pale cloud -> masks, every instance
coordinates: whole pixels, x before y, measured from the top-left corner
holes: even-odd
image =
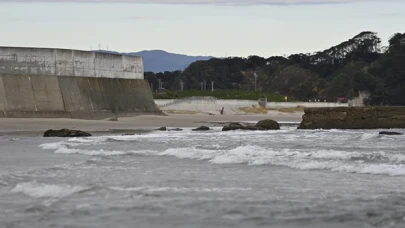
[[[152,16],[130,16],[132,17],[127,17],[127,19],[136,20],[156,20],[165,19],[164,17]]]
[[[348,3],[365,2],[378,1],[383,2],[383,0],[0,0],[0,3],[5,2],[11,2],[15,3],[22,2],[28,2],[32,3],[37,2],[45,2],[52,3],[63,2],[86,3],[132,3],[155,4],[191,4],[195,5],[202,4],[232,5],[300,5],[311,4],[309,5],[318,4],[335,4]],[[393,1],[400,1],[398,0],[390,0]]]

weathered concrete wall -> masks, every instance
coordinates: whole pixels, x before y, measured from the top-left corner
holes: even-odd
[[[139,79],[144,79],[143,57],[127,56],[94,52],[63,49],[31,48],[7,47],[0,47],[0,74],[15,75],[43,75],[66,76],[91,77],[114,78]]]
[[[147,81],[138,79],[103,78],[83,77],[33,76],[15,75],[0,75],[0,108],[2,113],[1,117],[65,117],[89,119],[94,119],[105,118],[113,116],[127,116],[139,114],[161,114],[161,112],[155,105],[152,94]]]
[[[344,107],[334,108],[306,108],[304,116],[299,128],[302,129],[378,129],[401,128],[405,128],[405,107],[391,107],[386,106],[382,107],[350,107],[342,108]]]
[[[156,106],[148,83],[143,78],[143,61],[141,57],[126,56],[82,51],[58,49],[0,47],[0,117],[36,117],[96,119],[101,119],[114,116],[130,116],[142,114],[163,114]]]
[[[242,100],[220,99],[203,99],[183,100],[176,104],[174,99],[156,99],[155,102],[161,110],[175,110],[194,111],[209,112],[216,113],[224,107],[224,114],[232,114],[240,112],[239,108],[250,107],[255,106],[259,106],[258,101],[250,100]],[[286,108],[309,107],[346,107],[349,105],[347,104],[320,102],[267,102],[267,108],[276,109]]]

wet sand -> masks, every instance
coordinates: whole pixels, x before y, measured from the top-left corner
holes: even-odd
[[[57,118],[55,119],[42,118],[44,119],[24,118],[0,118],[0,133],[42,133],[46,130],[51,129],[59,129],[63,128],[78,129],[91,132],[128,131],[150,130],[155,128],[164,126],[177,128],[186,127],[196,127],[204,125],[209,127],[222,125],[229,122],[252,122],[264,119],[272,119],[281,122],[301,122],[303,113],[287,113],[273,112],[266,115],[216,115],[194,114],[171,114],[167,116],[158,116],[146,115],[131,117],[119,118],[118,121],[96,120],[62,119]]]

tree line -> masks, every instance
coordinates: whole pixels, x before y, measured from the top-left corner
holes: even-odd
[[[251,91],[255,90],[255,76],[258,91],[278,93],[292,97],[296,100],[304,101],[317,99],[322,100],[335,101],[337,97],[344,97],[350,99],[358,96],[359,92],[366,92],[371,95],[366,102],[370,105],[405,105],[405,33],[394,34],[390,39],[387,47],[381,46],[381,40],[375,32],[365,31],[342,43],[320,52],[303,54],[294,54],[287,57],[277,56],[266,58],[254,55],[247,58],[234,57],[224,58],[213,58],[209,60],[194,62],[183,71],[166,72],[160,73],[145,72],[145,77],[157,90],[160,79],[165,89],[174,90],[180,90],[181,80],[185,90],[199,90],[201,82],[206,81],[209,86],[212,80],[215,84],[215,89],[228,90],[242,90]]]

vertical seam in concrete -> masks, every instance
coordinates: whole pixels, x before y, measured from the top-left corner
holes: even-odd
[[[106,101],[105,100],[103,90],[102,92],[101,88],[99,80],[100,81],[97,77],[96,80],[98,86],[100,90],[101,97],[104,105],[104,110],[108,110],[107,109]]]
[[[54,75],[57,76],[57,51],[58,50],[54,49],[54,59],[55,57],[54,62]]]
[[[66,107],[65,99],[63,95],[59,79],[59,77],[55,76],[57,78],[58,86],[58,91],[60,92],[63,104],[64,110],[66,112],[68,111]],[[69,114],[70,116],[70,111]],[[71,119],[71,116],[70,117]]]
[[[94,71],[94,77],[97,77],[96,66],[96,52],[93,52],[93,61],[94,65],[93,63]]]
[[[6,96],[6,92],[4,88],[4,82],[3,78],[4,78],[1,74],[0,76],[0,80],[2,80],[2,83],[1,84],[3,88],[0,88],[1,89],[3,89],[4,94],[3,98],[4,104],[3,110],[2,110],[4,114],[5,117],[7,117],[7,113],[6,111],[8,106]]]
[[[73,76],[76,76],[75,71],[75,53],[74,52],[76,51],[72,50],[72,72]]]
[[[38,111],[37,105],[37,101],[33,85],[31,78],[31,76],[28,76],[28,77],[31,87],[33,95],[33,99],[35,108],[35,111]]]
[[[91,86],[89,78],[86,79],[88,83],[88,88],[90,89],[87,89],[86,93],[88,98],[90,102],[91,110],[94,111],[95,111],[93,104],[93,102],[90,95],[90,90]]]

